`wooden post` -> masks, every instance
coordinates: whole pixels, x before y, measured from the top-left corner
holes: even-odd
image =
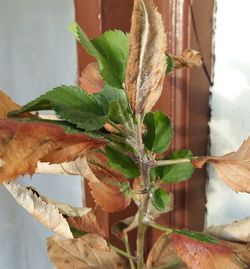
[[[162,15],[168,35],[168,49],[170,53],[178,55],[186,48],[192,48],[201,52],[204,60],[204,64],[203,68],[191,70],[181,70],[170,76],[165,80],[163,93],[156,107],[160,109],[171,117],[175,128],[175,137],[170,150],[179,149],[191,149],[195,155],[206,155],[208,143],[209,99],[209,93],[211,72],[212,54],[211,50],[212,46],[213,12],[214,1],[196,0],[154,0]],[[174,193],[175,199],[175,211],[160,218],[159,222],[165,225],[180,228],[187,228],[201,231],[204,225],[205,205],[205,179],[206,175],[205,170],[201,170],[195,172],[191,180],[183,183],[175,184],[165,187],[170,191]],[[76,19],[90,37],[94,37],[98,35],[102,32],[111,29],[120,29],[129,33],[133,0],[75,0],[76,12]],[[125,212],[121,212],[117,214],[108,214],[104,212],[100,213],[101,219],[105,224],[107,231],[110,224],[118,220],[133,214],[136,209],[132,204]],[[78,45],[79,72],[81,72],[86,65],[93,60]],[[149,230],[147,239],[146,250],[148,250],[159,235],[157,231]],[[93,205],[87,184],[85,186],[85,194],[87,207]],[[122,246],[111,234],[110,238],[116,245]]]

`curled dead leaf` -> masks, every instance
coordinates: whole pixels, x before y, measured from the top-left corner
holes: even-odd
[[[126,79],[125,86],[132,109],[138,114],[143,114],[151,110],[161,94],[166,67],[166,56],[165,56],[167,41],[161,16],[157,10],[152,0],[134,0],[134,7],[132,17],[132,24],[129,39],[129,54],[126,75]]]
[[[51,237],[47,240],[48,252],[51,261],[57,269],[79,268],[90,269],[101,269],[105,268],[112,269],[129,269],[127,261],[122,257],[115,253],[110,250],[106,249],[105,244],[102,239],[98,239],[95,234],[91,241],[91,235],[87,235],[87,241],[84,235],[82,238],[70,240],[61,240],[56,237]]]
[[[32,190],[18,184],[12,182],[4,184],[6,188],[20,205],[25,209],[38,221],[54,232],[66,238],[73,238],[70,228],[66,220],[56,207],[54,204],[47,203]]]
[[[176,70],[180,69],[184,67],[194,68],[195,67],[200,67],[202,64],[202,58],[200,52],[191,49],[187,49],[183,51],[183,53],[179,56],[175,56],[171,55],[171,57],[174,61],[174,69]]]
[[[34,174],[38,161],[54,163],[61,163],[71,161],[84,154],[88,149],[99,147],[103,145],[103,142],[99,140],[90,138],[88,136],[81,134],[65,134],[62,127],[47,123],[28,123],[18,122],[11,120],[0,120],[0,158],[4,164],[4,166],[0,167],[0,182],[5,182],[11,179],[16,179],[18,176],[26,174]]]
[[[205,229],[204,233],[205,232],[214,236],[221,239],[234,242],[249,242],[250,240],[250,219],[249,217],[242,220],[236,221],[230,224],[218,226],[211,226]]]
[[[215,168],[219,176],[223,179],[226,184],[234,190],[240,192],[246,192],[250,193],[250,138],[248,138],[240,147],[236,152],[233,152],[220,157],[214,157],[210,156],[198,158],[193,160],[193,163],[196,168],[200,168],[207,162],[211,163]]]
[[[8,112],[12,111],[13,110],[17,110],[21,108],[21,106],[16,103],[7,95],[2,91],[0,89],[0,119],[6,119],[7,117]],[[34,115],[30,113],[25,113],[20,116],[21,117],[34,117]]]
[[[104,82],[101,75],[100,76],[99,68],[97,63],[90,63],[83,71],[78,81],[79,87],[85,90],[89,93],[96,93],[101,91],[101,90],[104,86]]]

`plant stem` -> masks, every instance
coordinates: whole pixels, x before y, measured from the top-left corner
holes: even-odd
[[[128,237],[129,236],[125,235],[124,240],[123,240],[125,245],[127,254],[132,257],[130,248],[129,243]],[[129,258],[128,257],[131,269],[136,269],[135,266],[133,259]]]
[[[136,135],[135,133],[136,141],[136,152],[138,156],[141,178],[141,187],[146,190],[146,192],[143,196],[142,200],[140,202],[138,210],[139,210],[138,226],[137,235],[137,269],[143,269],[144,267],[144,244],[145,234],[147,227],[146,222],[145,224],[145,219],[147,212],[148,204],[150,200],[150,194],[149,190],[150,184],[150,176],[149,178],[150,168],[151,168],[148,164],[148,158],[146,154],[145,155],[144,147],[142,139],[141,122],[141,117],[138,113],[136,116],[137,125],[136,126]]]
[[[167,233],[172,233],[173,231],[173,229],[169,228],[166,227],[156,223],[150,223],[150,226],[153,228],[163,231]]]
[[[130,260],[135,260],[137,259],[133,256],[132,256],[129,254],[110,244],[110,246],[111,250],[112,250],[118,254],[119,254],[129,259]]]
[[[164,160],[156,161],[153,165],[154,167],[161,166],[170,165],[184,163],[189,163],[192,161],[189,159],[177,159],[175,160]]]

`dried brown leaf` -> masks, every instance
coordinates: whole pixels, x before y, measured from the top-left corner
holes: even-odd
[[[5,184],[6,189],[10,192],[17,202],[19,204],[25,209],[38,221],[44,225],[49,229],[58,234],[67,238],[73,238],[70,228],[67,222],[56,206],[52,204],[47,203],[32,190],[20,185],[10,182],[12,183]]]
[[[249,243],[245,244],[241,244],[228,241],[222,241],[222,244],[230,248],[238,258],[246,264],[248,265],[248,269],[250,265],[250,248]]]
[[[75,228],[78,230],[83,232],[97,234],[101,236],[106,237],[108,236],[105,231],[103,224],[100,220],[100,218],[98,222],[98,215],[97,217],[98,211],[96,210],[92,210],[92,211],[85,215],[81,217],[71,217],[67,218],[67,220],[70,226]]]
[[[47,240],[48,252],[50,259],[57,269],[81,268],[82,269],[105,269],[103,268],[112,269],[129,269],[127,261],[123,258],[117,254],[109,250],[103,249],[103,246],[99,246],[90,242],[90,238],[88,236],[88,240],[85,241],[83,237],[79,239],[67,240],[61,240],[55,237],[51,237]],[[96,235],[93,239],[96,240]],[[97,242],[100,243],[100,240]]]
[[[38,162],[39,161],[54,163],[59,163],[71,161],[84,154],[89,149],[98,147],[103,145],[103,142],[95,139],[89,138],[88,136],[81,134],[65,134],[62,127],[46,123],[28,123],[18,122],[11,120],[0,120],[0,182],[5,182],[16,178],[21,175],[34,173]]]
[[[0,89],[0,119],[6,119],[7,117],[8,112],[12,111],[13,110],[17,110],[21,108],[21,106],[16,103],[7,95],[2,91]],[[21,117],[32,117],[35,116],[30,113],[25,113],[20,116]]]
[[[129,39],[129,55],[126,73],[126,89],[132,109],[138,114],[143,114],[151,110],[154,105],[159,98],[161,94],[166,68],[166,57],[165,53],[166,51],[167,41],[161,16],[157,10],[152,0],[134,0],[134,7],[132,17],[132,24]]]
[[[250,240],[250,219],[249,217],[247,218],[242,220],[236,221],[230,224],[218,226],[211,226],[205,229],[205,232],[210,234],[218,238],[229,241],[236,242],[249,242]]]
[[[226,184],[230,186],[233,190],[241,192],[246,192],[250,193],[250,138],[248,138],[240,147],[236,152],[229,153],[221,157],[213,157],[209,156],[200,158],[192,161],[196,168],[200,168],[207,162],[211,163],[217,171],[219,176],[224,180]]]
[[[84,157],[82,161],[82,175],[86,178],[91,189],[91,193],[96,203],[107,212],[113,212],[120,211],[124,209],[129,205],[131,201],[131,197],[126,197],[120,190],[117,184],[126,183],[126,181],[120,173],[113,170],[108,166],[105,157],[100,154],[99,159],[96,154],[90,155],[89,153],[88,158]]]
[[[101,91],[101,90],[104,86],[104,82],[100,74],[98,64],[96,63],[90,63],[83,71],[79,79],[78,83],[81,88],[85,90],[89,93],[96,93]]]
[[[186,67],[192,68],[196,67],[200,67],[202,64],[202,58],[200,52],[191,49],[187,49],[183,51],[183,53],[179,56],[172,56],[171,54],[172,59],[174,59],[174,68],[175,70],[180,69]]]

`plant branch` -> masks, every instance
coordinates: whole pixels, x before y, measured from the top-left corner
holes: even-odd
[[[155,167],[169,165],[184,163],[189,163],[192,161],[189,159],[178,159],[174,160],[163,160],[155,161],[155,164],[154,162],[153,167]]]
[[[161,231],[165,231],[164,232],[169,234],[173,232],[173,229],[166,227],[156,223],[150,223],[150,226],[153,228],[157,229]]]
[[[148,192],[150,184],[150,168],[151,168],[148,164],[148,157],[145,153],[142,138],[141,121],[141,117],[138,113],[136,116],[137,125],[136,126],[136,135],[135,133],[136,141],[136,149],[135,149],[138,156],[141,178],[141,188],[147,191],[146,192],[142,197],[142,200],[140,201],[139,208],[138,229],[137,232],[137,255],[138,269],[142,269],[144,266],[144,245],[145,233],[147,228],[147,224],[145,223],[145,219],[149,202],[150,200],[150,192]]]
[[[132,260],[136,260],[137,259],[133,256],[132,256],[116,247],[110,244],[109,247],[110,245],[111,250],[112,250],[118,254],[119,254],[127,258]]]
[[[125,235],[124,240],[123,240],[125,245],[127,254],[132,257],[130,248],[129,243],[128,237],[129,236]],[[128,257],[131,269],[136,269],[135,266],[133,259],[132,259]]]

